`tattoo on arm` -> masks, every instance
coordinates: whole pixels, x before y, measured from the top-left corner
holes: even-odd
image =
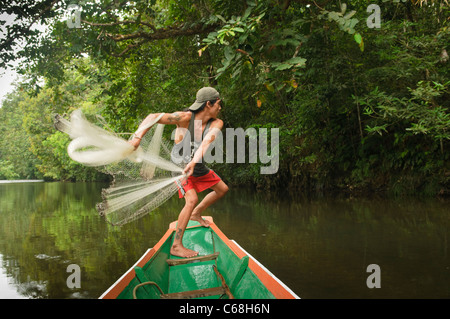
[[[175,113],[169,115],[168,118],[169,122],[177,122],[181,120],[181,116],[177,113],[179,112],[175,112]]]

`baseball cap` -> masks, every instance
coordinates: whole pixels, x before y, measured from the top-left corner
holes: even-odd
[[[194,111],[200,108],[205,102],[218,99],[220,98],[219,92],[215,89],[211,87],[202,87],[197,93],[195,102],[188,108],[193,111]]]

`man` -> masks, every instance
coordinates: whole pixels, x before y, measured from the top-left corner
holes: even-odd
[[[219,94],[214,88],[208,87],[204,87],[197,92],[196,100],[189,108],[186,112],[177,112],[170,114],[164,114],[157,123],[177,125],[175,136],[175,145],[174,150],[180,150],[178,146],[187,141],[192,148],[190,158],[185,161],[186,165],[183,172],[188,176],[179,189],[180,198],[184,196],[185,200],[185,204],[179,215],[177,226],[176,235],[170,251],[172,255],[182,257],[192,257],[197,256],[198,252],[185,248],[182,243],[182,239],[189,220],[197,221],[204,227],[209,227],[209,221],[202,219],[202,212],[208,207],[226,194],[228,190],[228,186],[216,175],[214,171],[206,167],[202,160],[206,151],[223,127],[223,121],[217,118],[217,116],[222,106]],[[146,129],[133,136],[130,142],[136,149],[138,147],[142,138],[149,129]],[[197,193],[209,188],[213,190],[197,205],[198,199]],[[161,114],[151,114],[145,118],[141,125],[142,126],[156,119]]]

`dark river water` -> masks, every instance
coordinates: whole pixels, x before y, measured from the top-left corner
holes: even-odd
[[[450,298],[450,272],[449,239],[450,213],[448,200],[404,198],[400,199],[329,197],[308,198],[304,197],[273,196],[244,189],[232,189],[224,198],[206,211],[225,234],[238,243],[302,298]],[[172,221],[176,220],[184,202],[175,196],[153,213],[120,228],[109,225],[96,213],[95,204],[100,201],[102,188],[108,185],[97,183],[15,183],[0,185],[0,298],[97,298],[141,257],[143,253],[160,239]],[[71,273],[67,267],[73,263],[80,267],[80,288],[68,288],[67,280]],[[378,284],[379,288],[368,288],[368,282]],[[368,269],[369,265],[377,265],[378,270]]]

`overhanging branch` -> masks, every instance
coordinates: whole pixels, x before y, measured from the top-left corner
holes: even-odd
[[[131,50],[140,46],[144,43],[157,40],[161,40],[175,38],[183,36],[189,36],[209,33],[215,30],[219,26],[218,24],[205,26],[201,25],[198,25],[191,28],[185,28],[184,25],[158,29],[150,23],[141,21],[126,20],[107,23],[97,23],[84,20],[80,20],[86,24],[95,27],[103,27],[98,38],[99,39],[101,34],[110,39],[116,42],[121,42],[129,40],[133,41],[132,43],[128,44],[126,48],[119,53],[111,53],[112,56],[121,57],[123,56]],[[134,25],[142,25],[146,26],[152,30],[146,31],[141,31],[125,34],[118,34],[109,32],[105,32],[105,28],[121,25]]]
[[[94,26],[109,27],[119,25],[135,24],[136,25],[144,25],[150,28],[154,31],[158,31],[157,30],[152,24],[145,22],[139,22],[131,20],[118,21],[109,23],[99,23],[91,22],[81,19],[81,23],[82,22],[89,25]]]

